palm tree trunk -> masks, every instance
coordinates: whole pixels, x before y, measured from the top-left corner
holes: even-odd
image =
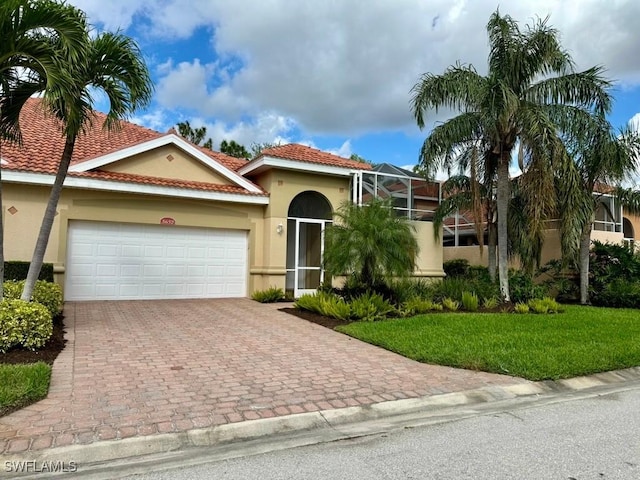
[[[589,222],[583,229],[580,241],[579,259],[580,281],[580,302],[584,305],[588,303],[589,271],[589,259],[591,239],[592,222]]]
[[[497,227],[495,223],[491,222],[488,225],[488,269],[490,278],[493,283],[496,279],[497,261]]]
[[[71,138],[67,137],[60,164],[51,190],[34,251],[32,259],[30,264],[21,299],[26,301],[30,301],[32,296],[34,287],[40,273],[53,224],[55,217],[57,207],[61,194],[63,186],[70,164],[75,144],[75,137]]]
[[[508,207],[510,196],[509,168],[510,158],[510,152],[506,151],[501,153],[500,163],[497,172],[497,212],[498,216],[497,221],[498,267],[500,290],[502,298],[506,302],[510,301],[508,271],[508,233],[507,229]]]

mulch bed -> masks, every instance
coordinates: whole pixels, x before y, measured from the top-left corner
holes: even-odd
[[[24,364],[42,361],[48,364],[52,364],[61,351],[63,350],[65,345],[64,332],[62,317],[54,319],[53,330],[53,334],[44,347],[36,351],[33,351],[22,348],[14,348],[5,353],[0,353],[0,363],[9,364]]]
[[[333,329],[338,326],[346,325],[352,322],[340,320],[335,318],[327,317],[308,311],[295,308],[281,308],[279,310],[290,314],[313,323],[320,325],[327,328]]]

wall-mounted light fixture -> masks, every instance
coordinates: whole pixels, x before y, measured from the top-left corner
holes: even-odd
[[[283,232],[283,224],[281,223],[279,223],[276,228],[276,230],[277,234],[281,235]]]

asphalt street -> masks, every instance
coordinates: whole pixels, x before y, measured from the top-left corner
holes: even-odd
[[[512,410],[491,413],[441,424],[410,428],[395,432],[292,449],[145,474],[125,477],[130,480],[233,479],[355,479],[359,480],[400,479],[543,479],[587,480],[594,479],[640,479],[640,388],[631,390],[604,394],[594,397],[524,408],[515,406]]]

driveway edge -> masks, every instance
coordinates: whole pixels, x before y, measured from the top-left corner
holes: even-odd
[[[640,382],[640,366],[628,369],[563,380],[536,382],[499,387],[495,386],[461,392],[430,396],[421,398],[390,401],[364,406],[342,408],[220,425],[208,428],[116,440],[102,441],[85,445],[76,445],[29,452],[26,460],[25,454],[2,456],[2,467],[8,462],[23,462],[27,460],[38,464],[61,462],[74,462],[81,472],[90,472],[93,466],[101,464],[157,454],[179,451],[196,447],[219,447],[231,444],[263,439],[267,437],[286,437],[297,432],[330,431],[335,430],[336,435],[321,437],[330,440],[358,437],[364,433],[358,433],[357,424],[384,419],[390,420],[404,415],[437,416],[439,412],[455,410],[466,411],[475,406],[531,398],[557,397],[573,392],[589,392],[617,385]],[[0,469],[0,478],[7,474]],[[59,474],[47,475],[51,478]],[[29,473],[22,478],[30,478]]]

